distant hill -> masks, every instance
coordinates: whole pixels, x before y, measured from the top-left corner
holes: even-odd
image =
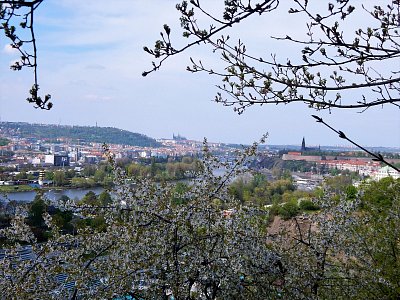
[[[161,145],[154,139],[141,134],[132,132],[111,127],[100,127],[78,126],[57,125],[39,124],[33,124],[22,122],[0,122],[0,128],[3,133],[5,133],[26,138],[30,137],[40,139],[55,140],[59,138],[66,138],[75,141],[114,144],[120,144],[145,147],[158,147]]]

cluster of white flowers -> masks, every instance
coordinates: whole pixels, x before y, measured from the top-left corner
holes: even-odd
[[[217,161],[205,146],[204,158],[196,178],[180,196],[184,204],[172,201],[176,195],[174,183],[157,184],[148,179],[128,178],[121,169],[115,168],[117,179],[113,203],[106,207],[93,207],[68,203],[67,207],[85,218],[102,215],[106,225],[101,229],[94,229],[88,226],[78,229],[77,234],[61,234],[48,214],[44,214],[44,219],[51,232],[48,242],[37,243],[29,227],[21,215],[16,215],[11,227],[1,230],[0,235],[8,240],[0,260],[0,273],[1,299],[78,299],[87,298],[106,299],[129,294],[139,299],[168,299],[171,295],[176,299],[275,299],[281,296],[293,299],[312,299],[361,298],[365,296],[382,295],[376,288],[380,287],[384,293],[395,287],[395,273],[387,274],[385,258],[379,261],[379,251],[397,241],[394,247],[398,250],[398,235],[399,204],[393,205],[396,211],[376,219],[369,230],[363,224],[371,214],[359,212],[359,200],[335,203],[327,199],[323,199],[325,206],[323,210],[310,216],[306,220],[293,219],[278,236],[269,234],[268,210],[239,204],[228,192],[228,184],[231,178],[245,171],[244,162],[256,153],[257,143],[237,156],[237,160],[230,165]],[[29,244],[30,256],[24,259],[21,255],[22,242]],[[223,176],[214,176],[213,169],[223,167],[229,171]],[[384,236],[375,231],[384,230],[383,223],[386,227]],[[398,204],[398,194],[393,193]],[[396,232],[387,232],[396,228]],[[391,272],[398,272],[393,267]]]

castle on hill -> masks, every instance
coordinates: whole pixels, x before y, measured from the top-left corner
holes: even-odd
[[[178,141],[183,141],[187,140],[187,138],[182,136],[179,134],[177,135],[173,134],[173,140]]]

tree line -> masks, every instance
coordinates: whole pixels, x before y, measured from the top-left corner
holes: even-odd
[[[154,139],[138,133],[134,133],[129,131],[111,127],[85,126],[49,125],[51,124],[33,124],[21,122],[2,122],[1,127],[5,132],[9,131],[21,137],[37,138],[43,140],[53,140],[55,141],[60,138],[65,138],[77,142],[109,144],[120,144],[143,147],[160,147],[161,145]]]

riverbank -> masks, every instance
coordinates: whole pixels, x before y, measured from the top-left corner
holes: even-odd
[[[45,191],[45,192],[54,190],[57,191],[72,190],[77,189],[75,190],[84,189],[88,189],[105,188],[101,185],[95,185],[91,187],[84,187],[62,186],[41,186],[19,185],[11,185],[13,186],[0,185],[0,193],[11,193],[28,192],[32,192],[38,190]]]
[[[61,197],[65,195],[71,199],[80,200],[83,196],[90,191],[94,192],[95,194],[99,194],[105,189],[101,187],[85,188],[86,189],[73,188],[67,188],[61,189],[53,187],[48,189],[47,186],[45,190],[41,190],[45,198],[51,201],[57,201]],[[32,202],[37,194],[36,190],[31,190],[29,191],[12,192],[8,193],[6,192],[0,193],[0,202],[18,201],[23,202]]]
[[[7,186],[3,185],[1,186],[0,187],[0,193],[10,193],[27,192],[33,191],[36,189],[28,185],[17,185]]]

